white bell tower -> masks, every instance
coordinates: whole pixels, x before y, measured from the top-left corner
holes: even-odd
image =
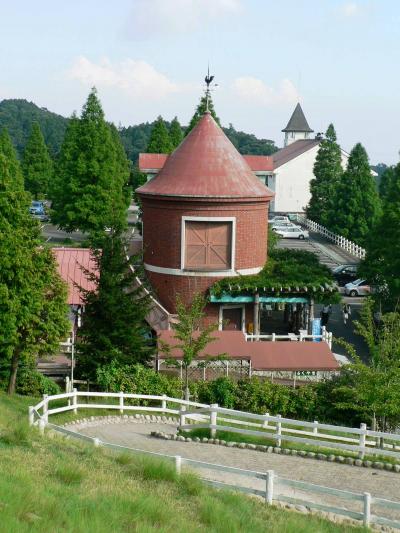
[[[309,126],[306,119],[303,111],[299,103],[298,103],[286,127],[282,130],[285,134],[284,145],[285,147],[294,142],[300,140],[308,139],[313,131]]]

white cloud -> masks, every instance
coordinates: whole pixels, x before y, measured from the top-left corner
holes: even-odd
[[[190,86],[179,85],[173,82],[147,62],[140,60],[126,59],[122,61],[113,63],[107,58],[103,58],[97,63],[91,61],[83,55],[74,62],[72,66],[67,72],[68,79],[76,80],[87,86],[108,87],[119,89],[126,92],[135,97],[142,96],[148,99],[160,99],[165,97],[172,93],[176,93],[182,91],[187,90]]]
[[[299,94],[293,83],[288,79],[283,79],[279,84],[278,88],[274,88],[267,85],[261,80],[257,78],[249,76],[236,78],[234,81],[232,87],[237,96],[245,100],[248,100],[257,105],[268,106],[279,103],[296,103],[299,99]]]
[[[154,35],[160,35],[186,33],[195,31],[214,21],[220,22],[223,17],[228,16],[236,15],[241,12],[242,7],[241,0],[134,0],[131,13],[126,25],[126,32],[130,38],[137,39],[149,38]]]
[[[360,12],[360,7],[357,3],[353,2],[349,2],[344,4],[341,6],[341,12],[344,16],[348,17],[352,17],[358,15]]]

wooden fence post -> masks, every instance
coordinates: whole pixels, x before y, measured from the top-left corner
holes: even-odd
[[[175,467],[177,475],[180,475],[181,473],[182,460],[181,456],[175,456]]]
[[[280,420],[276,423],[276,439],[277,447],[281,447],[281,440],[282,428],[282,424]],[[280,419],[281,417],[280,413],[279,415],[278,413],[277,418]]]
[[[272,470],[268,470],[266,474],[266,486],[265,499],[265,503],[271,505],[273,501],[274,478],[274,471]]]
[[[162,394],[161,408],[164,413],[167,407],[167,403],[166,398],[168,397],[164,394],[163,396]]]
[[[313,434],[318,434],[318,421],[316,420],[314,420],[313,425]]]
[[[186,410],[186,406],[185,405],[181,405],[180,409],[179,418],[179,429],[186,424],[186,419],[185,414],[184,414]]]
[[[74,414],[77,414],[77,389],[75,388],[73,388],[73,395],[72,399],[73,411]]]
[[[65,392],[68,393],[70,392],[70,380],[69,376],[66,376],[65,381]]]
[[[266,419],[263,423],[262,427],[265,428],[267,428],[269,423],[268,419]],[[269,417],[269,412],[266,412],[265,415],[267,417]]]
[[[360,448],[365,448],[366,442],[366,434],[367,428],[365,423],[361,423],[360,426],[360,428],[362,431],[359,436],[359,444]],[[360,449],[359,452],[359,457],[360,459],[364,459],[364,457],[365,453],[363,449]]]
[[[119,404],[119,410],[120,414],[123,414],[124,410],[124,395],[123,391],[120,391]]]
[[[29,406],[29,426],[32,426],[34,423],[34,408],[33,406]]]
[[[38,427],[39,425],[39,431],[41,435],[44,435],[44,432],[46,423],[45,423],[44,419],[41,418],[39,421]]]
[[[47,394],[43,394],[44,405],[43,406],[43,418],[47,424],[48,420],[48,396]]]
[[[211,407],[210,414],[210,426],[216,426],[217,424],[217,411],[214,409],[218,408],[218,404],[211,404],[210,407]],[[211,429],[210,433],[212,438],[215,438],[216,434],[216,429],[211,428]]]
[[[371,494],[367,492],[364,492],[364,501],[363,518],[363,522],[364,526],[368,527],[370,526],[371,516]]]

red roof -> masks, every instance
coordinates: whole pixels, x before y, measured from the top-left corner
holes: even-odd
[[[91,273],[97,273],[97,268],[90,249],[78,248],[52,248],[58,264],[58,271],[62,278],[68,285],[68,305],[82,305],[83,301],[79,286],[86,290],[95,290],[96,284],[87,277],[85,270]]]
[[[260,200],[268,200],[274,195],[254,174],[249,166],[209,113],[206,113],[180,145],[167,159],[162,169],[156,177],[137,190],[138,194],[149,195],[200,198],[234,198]]]
[[[336,371],[340,367],[326,342],[263,341],[255,342],[247,342],[242,332],[225,330],[226,331],[217,331],[212,334],[216,339],[207,346],[205,353],[210,356],[216,356],[225,352],[232,359],[250,359],[254,370],[287,370],[291,371],[304,370]],[[174,338],[175,332],[171,330],[158,331],[158,338],[172,346],[179,344],[178,340]],[[178,359],[183,356],[179,349],[173,349],[171,356]],[[158,355],[163,358],[163,353]]]
[[[139,169],[143,172],[154,170],[158,171],[158,170],[162,169],[168,157],[168,154],[144,153],[139,153]],[[250,167],[253,172],[262,171],[273,171],[273,156],[249,155],[243,155],[243,157]]]

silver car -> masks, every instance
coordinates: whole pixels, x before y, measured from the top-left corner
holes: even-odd
[[[309,238],[309,232],[306,230],[301,229],[300,227],[294,226],[292,227],[279,227],[273,228],[276,234],[277,234],[283,238],[291,238],[303,240]]]
[[[356,296],[365,296],[371,294],[372,290],[371,286],[367,280],[361,278],[356,280],[345,285],[345,294],[353,297]]]

